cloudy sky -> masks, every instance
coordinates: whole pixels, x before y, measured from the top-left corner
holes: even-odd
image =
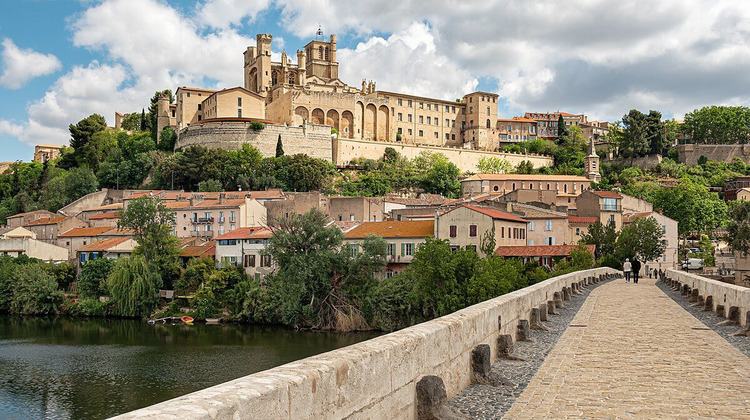
[[[530,111],[563,111],[588,114],[591,119],[615,121],[630,109],[657,109],[667,117],[683,118],[684,113],[709,104],[748,105],[750,93],[750,1],[662,0],[658,1],[558,0],[432,0],[387,2],[363,0],[17,0],[4,2],[0,27],[0,161],[30,160],[34,143],[68,143],[67,125],[93,113],[103,114],[112,125],[114,111],[133,112],[147,106],[153,91],[185,85],[210,88],[232,87],[242,84],[242,52],[255,42],[255,33],[268,32],[274,35],[273,51],[278,56],[285,48],[290,57],[314,36],[319,24],[326,34],[338,33],[340,76],[344,81],[357,87],[363,78],[375,80],[378,88],[453,100],[476,88],[500,94],[499,113],[504,118]]]

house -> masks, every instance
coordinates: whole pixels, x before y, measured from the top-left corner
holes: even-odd
[[[726,181],[724,189],[724,201],[730,201],[740,199],[738,195],[742,189],[746,188],[750,188],[750,176],[740,176]]]
[[[335,196],[329,198],[329,214],[331,219],[337,221],[370,221],[374,222],[383,220],[384,210],[384,203],[382,198],[374,197],[357,197]]]
[[[45,210],[37,210],[29,212],[17,214],[6,218],[6,226],[12,228],[20,227],[28,224],[39,219],[46,219],[58,217],[58,215],[49,211]]]
[[[79,273],[82,265],[91,260],[102,258],[116,259],[130,256],[137,245],[136,241],[130,237],[118,237],[101,240],[84,246],[76,250],[76,260]]]
[[[61,150],[66,146],[60,145],[45,144],[35,145],[34,157],[33,160],[35,162],[44,163],[55,159],[60,156]]]
[[[221,193],[218,199],[205,200],[199,195],[194,195],[188,200],[180,200],[172,202],[166,202],[165,205],[176,212],[176,224],[174,233],[178,238],[191,237],[200,237],[208,240],[239,228],[265,226],[267,219],[267,208],[258,201],[247,197],[237,198],[230,198]]]
[[[52,244],[29,237],[12,237],[0,239],[0,255],[8,255],[15,258],[23,254],[31,258],[35,258],[49,262],[63,262],[68,260],[68,254],[66,249]]]
[[[640,218],[653,218],[662,229],[664,234],[663,239],[667,248],[662,256],[656,260],[652,261],[642,262],[644,276],[648,269],[666,270],[668,268],[678,268],[679,256],[678,252],[679,244],[678,222],[660,213],[651,211],[652,212],[634,213],[628,213],[623,216],[623,223],[625,226]]]
[[[69,259],[75,258],[78,250],[87,245],[94,243],[103,239],[105,239],[99,236],[111,230],[113,228],[107,227],[76,227],[60,234],[57,239],[56,245],[64,248],[68,250]]]
[[[502,257],[511,258],[519,258],[525,263],[532,262],[536,262],[541,266],[551,268],[560,260],[570,260],[572,251],[576,248],[576,245],[538,245],[536,246],[512,246],[498,247],[495,254]],[[592,254],[594,254],[595,245],[586,245]]]
[[[54,217],[37,219],[24,225],[24,227],[35,234],[38,240],[41,240],[55,245],[59,234],[74,228],[83,227],[88,227],[88,224],[84,221],[74,216],[56,216]]]
[[[599,221],[599,217],[589,217],[577,216],[569,215],[568,218],[569,236],[571,244],[577,244],[581,240],[583,236],[587,234],[589,230],[589,226]]]
[[[530,204],[507,202],[495,202],[488,200],[486,205],[491,205],[500,209],[517,215],[528,221],[527,232],[527,245],[531,246],[538,245],[562,245],[571,243],[569,234],[568,217],[567,213],[553,210],[543,207],[538,207]]]
[[[614,224],[618,232],[622,227],[622,196],[618,193],[611,191],[586,191],[576,198],[577,212],[576,216],[593,217],[597,217],[602,224]]]
[[[88,218],[89,225],[92,227],[102,227],[113,228],[117,227],[121,217],[121,214],[118,210],[113,212],[109,212],[101,213],[93,215]]]
[[[92,217],[96,215],[108,213],[120,213],[124,208],[124,203],[115,203],[84,209],[77,214],[77,217],[82,220],[87,221]]]
[[[362,244],[366,236],[372,235],[383,238],[388,243],[386,277],[387,278],[404,270],[412,260],[419,246],[425,242],[426,238],[434,236],[434,220],[424,221],[394,221],[364,222],[345,234],[345,241],[348,245],[353,255],[358,255],[362,250]]]
[[[286,199],[267,202],[265,204],[267,211],[267,219],[269,225],[276,225],[279,221],[289,217],[294,214],[302,214],[306,213],[312,209],[317,208],[327,216],[329,215],[329,198],[325,195],[316,191],[311,192],[296,192],[286,193]]]
[[[619,193],[622,198],[621,202],[623,211],[625,213],[639,213],[652,212],[654,211],[653,204],[645,200],[635,197],[621,193]]]
[[[590,188],[591,180],[583,176],[567,175],[543,175],[521,174],[475,174],[461,181],[461,192],[463,196],[484,193],[495,193],[504,194],[519,189],[524,189],[540,191],[553,191],[557,194],[567,198],[568,193],[574,197]]]
[[[452,248],[459,248],[472,247],[482,255],[481,246],[482,235],[494,229],[494,237],[496,246],[526,246],[527,220],[516,215],[493,208],[468,205],[462,205],[437,216],[435,223],[435,236],[439,239],[444,239],[449,241]]]
[[[736,200],[741,200],[750,201],[750,188],[740,188],[742,189],[736,191]]]
[[[215,257],[216,243],[215,241],[208,241],[200,244],[188,244],[182,247],[179,257],[183,267],[187,265],[190,260],[196,258],[210,257],[212,260]]]
[[[273,272],[276,267],[271,257],[266,251],[266,247],[273,233],[269,227],[246,227],[237,229],[216,237],[216,247],[215,254],[217,262],[222,266],[231,265],[239,265],[243,267],[246,273],[260,283],[265,276]]]
[[[27,238],[36,239],[36,234],[22,227],[18,227],[14,228],[7,227],[0,229],[0,239],[21,238]]]

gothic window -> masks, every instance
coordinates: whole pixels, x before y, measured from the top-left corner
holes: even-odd
[[[272,85],[276,85],[278,81],[278,73],[276,72],[272,72]]]
[[[486,122],[486,127],[487,129],[491,128],[491,123],[489,119],[487,119]]]

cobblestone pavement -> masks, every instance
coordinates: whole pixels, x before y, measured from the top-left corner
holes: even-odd
[[[498,387],[483,385],[472,385],[450,400],[450,405],[474,419],[494,419],[501,418],[510,408],[527,386],[549,353],[563,334],[591,291],[606,283],[599,283],[582,290],[582,294],[572,296],[572,300],[564,302],[565,308],[557,309],[559,315],[548,315],[549,320],[543,324],[548,328],[548,332],[531,330],[531,342],[514,342],[514,355],[524,360],[519,361],[499,360],[493,363],[491,376],[502,379],[509,385]]]
[[[702,305],[696,306],[678,291],[674,290],[663,282],[656,282],[657,286],[683,308],[696,318],[712,329],[730,343],[750,358],[750,337],[736,336],[733,335],[745,328],[741,327],[728,325],[717,325],[727,319],[721,318],[713,311],[704,311]]]
[[[527,387],[504,417],[513,419],[552,418],[750,418],[750,359],[682,308],[656,286],[654,280],[644,279],[638,284],[617,280],[601,286],[591,292],[571,324],[581,327],[568,327]]]

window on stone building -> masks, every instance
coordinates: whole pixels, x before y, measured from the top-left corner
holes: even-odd
[[[450,225],[449,228],[449,234],[451,238],[453,238],[457,237],[457,225]]]
[[[408,122],[412,122],[412,114],[408,114],[407,116],[407,120]]]
[[[431,125],[432,121],[431,117],[429,115],[427,118],[427,124],[430,125]]]
[[[469,114],[473,114],[473,107],[469,107]]]
[[[237,103],[238,105],[236,106],[241,107],[242,105],[242,99],[243,98],[239,97],[237,99]]]
[[[244,255],[243,262],[243,266],[246,267],[255,267],[256,265],[255,259],[255,255]]]
[[[487,114],[490,114],[490,107],[488,107],[486,108]]]
[[[411,108],[412,106],[412,100],[408,100],[407,104],[409,105],[407,106]]]
[[[395,108],[393,107],[391,107],[391,116],[393,116],[395,111]]]
[[[242,109],[238,109],[238,118],[242,118]]]
[[[435,138],[439,138],[439,134],[436,130],[436,132],[434,132],[434,136]]]
[[[451,134],[452,140],[455,140],[455,134]]]
[[[398,99],[397,102],[398,106],[402,106],[402,99]]]
[[[418,133],[419,137],[423,137],[423,130],[419,130]]]
[[[408,129],[408,135],[411,136],[413,135],[413,131],[412,129]]]
[[[419,118],[419,123],[422,124],[423,124],[424,120],[423,116],[420,115]]]
[[[429,102],[427,105],[427,110],[431,110],[431,105]]]
[[[197,120],[200,121],[202,120],[202,116],[200,115],[198,115]]]
[[[398,127],[397,132],[397,134],[402,134],[402,128],[400,127]]]
[[[450,137],[449,132],[448,134],[447,132],[445,136],[447,141],[448,139],[449,141]]]
[[[448,127],[450,126],[450,121],[449,119],[445,119],[445,126]]]
[[[201,111],[202,109],[202,104],[198,104],[198,111]]]
[[[420,101],[419,104],[419,108],[422,109],[424,108],[424,103]]]
[[[469,228],[469,237],[476,237],[477,235],[477,225],[470,225]]]
[[[403,117],[402,113],[398,113],[397,118],[398,121],[403,121],[402,115]]]
[[[491,128],[491,123],[489,119],[487,119],[486,122],[486,128],[489,129]]]

